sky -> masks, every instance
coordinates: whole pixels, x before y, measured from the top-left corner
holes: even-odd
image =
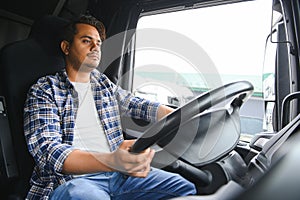
[[[242,74],[253,75],[262,74],[264,61],[264,51],[266,38],[271,29],[271,6],[272,0],[259,0],[221,6],[217,6],[163,14],[142,17],[139,21],[138,25],[138,29],[150,28],[167,29],[181,34],[195,42],[204,50],[217,68],[220,73],[225,74]],[[138,66],[143,65],[168,62],[166,65],[173,66],[181,66],[177,70],[183,72],[188,70],[189,61],[174,53],[160,50],[156,51],[150,50],[145,50],[139,52],[136,62]]]

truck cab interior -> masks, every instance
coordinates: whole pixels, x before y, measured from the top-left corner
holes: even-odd
[[[297,169],[300,164],[299,152],[300,138],[299,128],[300,68],[299,44],[300,2],[296,0],[117,0],[60,0],[38,1],[4,0],[0,7],[0,169],[0,199],[24,199],[30,187],[29,183],[34,161],[28,152],[23,131],[23,107],[28,89],[39,77],[54,73],[64,68],[64,59],[59,46],[59,31],[70,20],[82,13],[89,13],[103,22],[106,28],[107,38],[102,45],[102,57],[98,70],[106,75],[116,84],[139,96],[159,101],[174,108],[174,112],[157,122],[147,122],[122,116],[122,125],[125,138],[133,138],[138,139],[131,150],[137,153],[149,147],[154,148],[156,153],[151,166],[180,174],[197,185],[197,195],[174,199],[299,199],[300,176]]]

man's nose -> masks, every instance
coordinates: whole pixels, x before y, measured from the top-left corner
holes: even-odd
[[[94,51],[100,51],[100,46],[98,42],[92,42],[91,50]]]

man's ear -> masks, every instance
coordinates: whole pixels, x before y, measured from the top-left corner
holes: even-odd
[[[61,47],[61,49],[65,55],[68,55],[69,53],[69,42],[65,40],[63,40],[60,45]]]

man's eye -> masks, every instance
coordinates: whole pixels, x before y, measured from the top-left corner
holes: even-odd
[[[83,40],[83,43],[90,43],[92,41],[88,40]]]

